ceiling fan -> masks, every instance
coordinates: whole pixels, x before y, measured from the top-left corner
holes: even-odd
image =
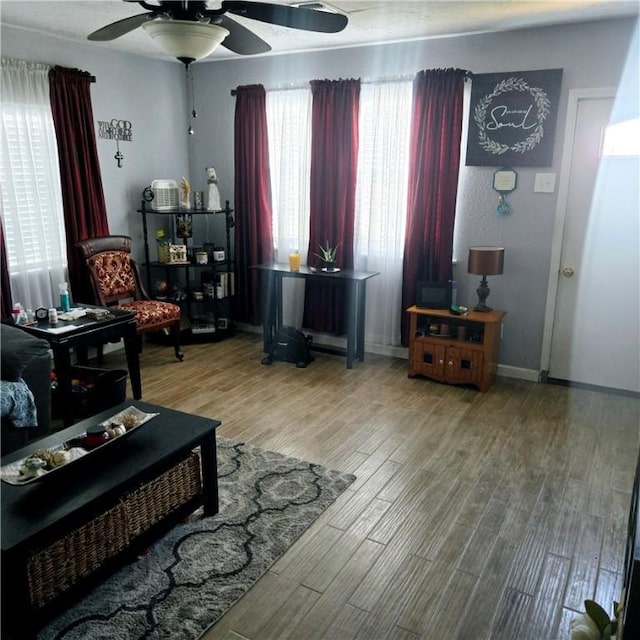
[[[139,27],[143,27],[166,50],[187,65],[210,54],[219,44],[236,53],[243,55],[264,53],[271,50],[269,44],[244,26],[226,15],[231,14],[276,25],[305,30],[327,33],[335,33],[344,29],[349,21],[345,15],[303,7],[242,0],[223,0],[219,9],[209,9],[207,0],[159,0],[155,3],[138,0],[123,0],[127,2],[136,2],[149,12],[136,15],[114,22],[91,33],[87,38],[92,41],[109,41],[124,35]]]

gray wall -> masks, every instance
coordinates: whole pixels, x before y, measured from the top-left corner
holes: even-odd
[[[133,142],[120,144],[125,157],[123,169],[115,168],[115,142],[99,140],[99,150],[111,233],[126,233],[141,238],[138,208],[142,189],[154,179],[189,177],[194,189],[205,189],[205,168],[212,164],[218,172],[222,200],[233,200],[233,123],[235,102],[229,91],[239,85],[262,83],[269,89],[321,78],[358,77],[367,80],[393,76],[412,76],[421,69],[459,67],[478,73],[553,68],[564,68],[553,165],[545,168],[518,168],[518,189],[508,197],[514,213],[501,219],[495,215],[496,193],[491,189],[494,167],[463,167],[458,202],[457,254],[461,258],[454,275],[460,282],[460,303],[474,305],[476,277],[466,274],[466,249],[471,244],[501,244],[505,246],[505,274],[490,279],[492,306],[507,310],[500,361],[504,365],[539,370],[550,255],[557,194],[537,194],[532,191],[536,171],[559,173],[568,91],[574,88],[607,87],[618,85],[635,24],[634,20],[615,20],[566,26],[321,52],[196,63],[193,67],[195,82],[195,101],[199,115],[194,124],[195,136],[186,136],[187,108],[183,65],[107,52],[87,44],[80,45],[3,26],[1,34],[2,55],[84,69],[99,78],[92,92],[95,120],[126,119],[133,123]]]

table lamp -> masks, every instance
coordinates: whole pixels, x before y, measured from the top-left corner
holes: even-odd
[[[469,247],[468,266],[468,272],[473,274],[482,275],[482,279],[480,284],[476,291],[479,299],[474,311],[485,312],[492,311],[491,307],[486,305],[486,300],[490,292],[487,282],[486,275],[498,275],[503,273],[504,255],[504,247],[477,246],[479,247]]]

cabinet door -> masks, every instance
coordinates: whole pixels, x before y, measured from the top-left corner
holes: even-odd
[[[415,340],[415,346],[412,353],[413,363],[413,370],[418,374],[443,379],[444,375],[445,351],[444,345],[440,345],[433,342],[420,340]]]
[[[449,347],[446,352],[445,376],[447,381],[451,383],[463,383],[480,384],[482,376],[483,356],[482,352],[471,349],[455,347]]]

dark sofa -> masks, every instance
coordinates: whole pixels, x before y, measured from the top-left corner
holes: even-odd
[[[15,382],[22,379],[34,396],[38,424],[25,427],[16,427],[10,416],[2,416],[0,442],[2,456],[32,441],[48,435],[51,427],[51,356],[47,342],[32,336],[21,329],[5,323],[0,323],[0,343],[1,361],[0,376],[3,381]]]

